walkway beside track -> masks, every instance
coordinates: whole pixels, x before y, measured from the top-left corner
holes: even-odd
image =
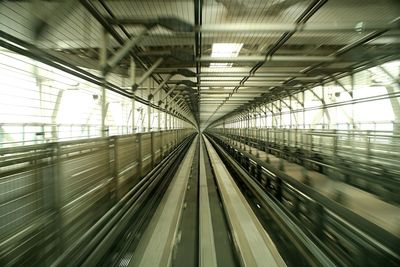
[[[175,244],[182,209],[183,205],[189,176],[196,147],[198,137],[196,137],[188,151],[177,172],[170,184],[148,227],[145,231],[138,247],[135,252],[129,267],[140,266],[171,266],[173,248]]]

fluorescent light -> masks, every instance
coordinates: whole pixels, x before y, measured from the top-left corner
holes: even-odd
[[[243,43],[214,43],[212,46],[212,52],[211,57],[237,57],[243,45]]]
[[[211,57],[237,57],[243,45],[243,43],[214,43],[212,46],[212,50]],[[228,67],[232,66],[233,63],[212,63],[211,62],[210,67]]]

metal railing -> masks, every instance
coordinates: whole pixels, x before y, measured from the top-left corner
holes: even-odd
[[[93,124],[69,124],[23,123],[0,123],[0,148],[30,145],[48,143],[62,141],[66,141],[91,138],[101,137],[101,125]],[[121,135],[126,135],[143,132],[154,132],[161,131],[166,129],[154,127],[152,128],[141,127],[133,128],[127,125],[112,125],[106,127],[106,136]]]
[[[106,137],[5,148],[0,148],[0,265],[5,266],[16,264],[22,265],[34,262],[41,262],[45,265],[49,265],[52,261],[81,236],[103,215],[153,168],[158,163],[167,155],[186,137],[194,131],[190,129],[175,130]]]
[[[296,129],[266,128],[262,129],[224,129],[220,128],[213,131],[229,138],[257,147],[281,158],[289,159],[306,167],[317,166],[317,170],[326,174],[334,179],[339,179],[380,196],[386,200],[400,202],[396,189],[400,187],[400,135],[395,135],[392,131],[350,130]]]

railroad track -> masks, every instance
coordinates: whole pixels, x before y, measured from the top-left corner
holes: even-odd
[[[309,265],[326,266],[332,264],[336,266],[375,266],[379,265],[390,266],[398,266],[400,261],[399,238],[372,223],[312,188],[292,178],[277,168],[238,147],[233,147],[217,135],[210,135],[212,141],[225,162],[235,174],[239,183],[243,185],[242,190],[248,192],[261,208],[269,214],[280,227],[280,231],[287,235],[306,259]]]
[[[361,262],[365,266],[371,266],[377,263],[383,263],[387,266],[396,266],[398,262],[396,247],[391,247],[391,243],[383,249],[378,247],[373,240],[367,240],[350,226],[341,240],[336,236],[343,231],[343,218],[339,217],[325,199],[315,198],[316,193],[298,188],[296,183],[290,183],[273,169],[267,169],[248,155],[229,146],[216,136],[199,135],[194,138],[189,138],[161,164],[162,168],[154,173],[155,186],[143,188],[143,192],[147,197],[133,203],[130,207],[136,207],[136,213],[130,213],[130,219],[123,222],[124,229],[118,228],[118,236],[111,231],[88,253],[77,253],[81,256],[85,255],[85,259],[78,261],[88,266],[191,266],[353,266]],[[375,258],[362,259],[366,252],[372,254]],[[292,209],[293,205],[298,205],[298,210]],[[349,259],[348,255],[353,255],[354,259]],[[83,251],[89,250],[85,245]],[[331,234],[329,241],[327,234]]]
[[[154,214],[152,220],[144,232],[137,248],[131,256],[131,260],[127,266],[186,266],[189,261],[195,266],[266,266],[286,266],[285,262],[281,256],[274,243],[259,220],[210,142],[205,138],[199,136],[198,141],[194,141],[187,153]],[[197,217],[194,229],[188,230],[197,232],[196,237],[191,243],[182,239],[186,234],[182,232],[188,220],[184,218],[188,208],[187,200],[190,194],[197,194]],[[191,245],[196,248],[195,262],[190,259],[183,260],[180,258],[186,256],[179,251],[188,251],[187,245]],[[193,177],[189,178],[194,170],[193,165],[198,167],[197,187],[190,193],[191,189],[188,185]],[[197,163],[193,162],[197,152],[199,156]],[[220,237],[223,231],[226,239]],[[218,216],[215,209],[220,209]],[[216,191],[210,193],[214,187]]]

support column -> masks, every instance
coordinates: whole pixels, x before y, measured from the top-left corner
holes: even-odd
[[[157,126],[159,132],[161,129],[161,112],[162,111],[158,110],[157,117],[158,121]]]
[[[147,131],[150,132],[151,130],[151,107],[149,104],[147,107]],[[151,78],[149,78],[148,81],[148,96],[151,92]]]
[[[169,114],[169,129],[168,127],[169,130],[172,129],[171,124],[172,126],[172,116],[173,115]]]
[[[175,110],[176,112],[176,106],[174,102],[171,102],[171,110],[173,113],[173,115]],[[175,116],[171,116],[172,122],[172,127],[170,128],[175,129]]]
[[[162,113],[160,109],[158,109],[158,130],[161,131],[161,115]],[[156,94],[158,95],[158,99],[161,99],[161,91],[160,91]]]
[[[56,140],[58,139],[58,135],[57,122],[56,120],[58,115],[59,109],[64,92],[64,90],[60,90],[58,93],[54,108],[52,115],[52,140]]]
[[[108,130],[105,124],[106,124],[106,89],[105,85],[106,81],[106,77],[104,74],[103,79],[103,83],[101,89],[101,136],[105,138],[108,134]],[[109,37],[108,34],[104,28],[103,30],[101,42],[100,53],[99,58],[100,62],[100,66],[104,66],[106,64],[107,60],[107,49],[109,41]]]
[[[165,127],[164,125],[165,130],[168,130],[168,113],[167,112],[163,113],[165,114],[164,117],[164,121]]]
[[[135,84],[136,74],[136,65],[134,60],[132,56],[131,58],[130,65],[130,83],[131,87]],[[136,99],[132,98],[131,103],[131,107],[132,113],[131,117],[132,121],[131,120],[132,133],[134,133],[136,132],[135,111],[135,100]],[[132,91],[133,95],[135,94],[133,90]]]

